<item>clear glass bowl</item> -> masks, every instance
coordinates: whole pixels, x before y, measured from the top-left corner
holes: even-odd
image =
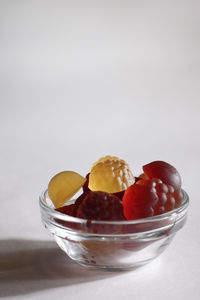
[[[170,243],[177,231],[181,229],[186,221],[189,198],[186,192],[182,189],[183,195],[183,201],[180,207],[161,215],[147,218],[130,221],[90,221],[65,215],[54,210],[54,206],[48,197],[47,191],[43,192],[40,198],[41,217],[44,225],[51,233],[62,250],[72,259],[78,263],[85,266],[95,268],[101,268],[111,270],[125,270],[137,267],[151,261],[163,252]]]

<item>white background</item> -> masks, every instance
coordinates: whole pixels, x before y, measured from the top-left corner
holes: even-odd
[[[100,299],[104,298],[115,299],[200,299],[200,245],[199,224],[200,206],[199,202],[200,134],[200,106],[199,102],[200,90],[200,4],[199,0],[138,1],[118,0],[92,1],[77,0],[69,1],[12,1],[0,0],[0,204],[0,297],[7,299]],[[157,259],[148,265],[132,272],[118,273],[87,270],[70,261],[57,246],[41,224],[38,201],[39,194],[45,189],[51,176],[62,170],[73,170],[85,175],[93,162],[106,154],[119,156],[129,163],[135,176],[140,173],[142,165],[154,160],[164,160],[176,166],[183,178],[183,186],[190,196],[190,208],[187,224],[177,235],[168,249]]]

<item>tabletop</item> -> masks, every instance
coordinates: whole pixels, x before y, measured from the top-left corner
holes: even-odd
[[[169,299],[182,300],[190,298],[196,300],[200,298],[200,237],[198,180],[200,161],[200,105],[199,101],[200,91],[199,83],[200,73],[200,8],[199,1],[192,0],[176,1],[55,1],[20,1],[0,1],[0,192],[1,198],[0,221],[0,297],[4,299],[100,299],[104,298],[115,299]],[[51,177],[62,170],[73,170],[85,176],[94,161],[105,155],[114,155],[126,160],[136,176],[140,174],[142,165],[155,160],[164,160],[175,166],[181,174],[184,188],[190,196],[190,202],[187,221],[184,227],[178,232],[165,252],[149,264],[134,270],[125,272],[111,272],[99,270],[91,270],[78,265],[67,257],[42,225],[39,207],[39,195],[46,188]]]

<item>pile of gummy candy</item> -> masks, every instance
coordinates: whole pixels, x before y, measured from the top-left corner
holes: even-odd
[[[75,217],[90,220],[111,221],[132,220],[154,216],[162,214],[180,206],[183,199],[183,195],[181,189],[181,178],[176,168],[164,161],[155,161],[143,166],[143,173],[137,177],[133,175],[128,164],[124,160],[111,156],[106,156],[101,158],[93,164],[88,174],[84,177],[77,173],[72,171],[64,171],[57,174],[51,179],[48,185],[48,194],[55,207],[56,210],[64,214]],[[71,204],[66,203],[82,188],[83,193]]]

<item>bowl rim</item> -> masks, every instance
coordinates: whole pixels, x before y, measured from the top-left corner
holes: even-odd
[[[181,215],[181,213],[187,210],[189,203],[189,197],[185,190],[181,189],[181,190],[183,194],[183,200],[180,206],[172,210],[162,214],[155,216],[138,219],[134,220],[112,221],[107,221],[91,220],[91,223],[93,224],[116,225],[127,225],[140,224],[150,222],[156,222],[180,215]],[[55,218],[59,219],[59,220],[77,223],[82,224],[87,224],[89,220],[66,215],[54,209],[56,208],[51,208],[46,202],[45,200],[48,195],[48,190],[46,189],[47,190],[43,191],[39,197],[39,203],[41,210]],[[72,198],[71,200],[76,200]]]

